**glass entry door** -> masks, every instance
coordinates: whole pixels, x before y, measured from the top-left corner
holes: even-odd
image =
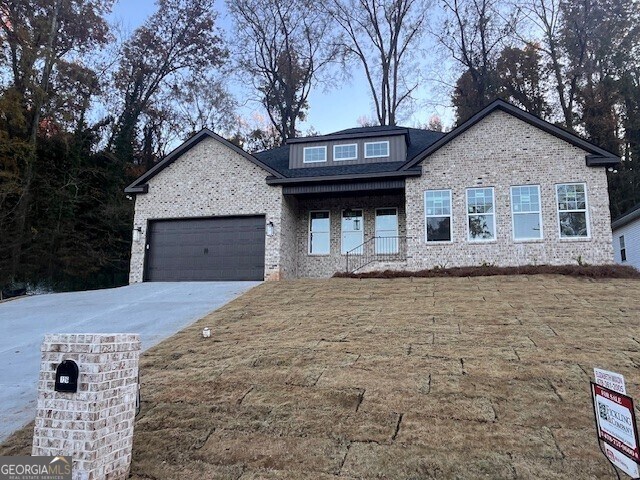
[[[375,248],[376,254],[394,254],[399,252],[398,237],[398,214],[396,208],[384,208],[376,210],[375,231],[376,240],[375,241]]]
[[[342,254],[346,254],[348,252],[351,254],[362,254],[363,252],[362,244],[364,243],[364,235],[363,210],[353,210],[349,209],[343,211],[341,228],[342,234]]]

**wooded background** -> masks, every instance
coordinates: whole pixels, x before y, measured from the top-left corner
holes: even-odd
[[[428,83],[455,111],[455,124],[463,121],[498,96],[620,155],[624,160],[616,173],[609,173],[611,212],[614,217],[640,202],[640,6],[637,0],[435,0],[431,3],[420,0],[227,0],[226,7],[234,22],[233,35],[224,35],[218,24],[218,5],[212,0],[157,0],[157,10],[132,32],[126,33],[107,20],[115,0],[0,0],[0,287],[19,281],[55,290],[82,289],[126,284],[134,203],[124,195],[123,188],[158,161],[178,143],[204,127],[211,128],[251,152],[276,146],[297,135],[309,109],[309,95],[315,88],[339,88],[351,70],[361,69],[371,96],[372,112],[363,112],[363,124],[395,125],[423,106],[417,97],[418,88]],[[242,118],[237,105],[248,100],[231,95],[231,83],[239,79],[249,87],[264,111],[267,121],[260,125]],[[426,72],[429,59],[442,65],[443,73],[436,78]],[[422,128],[451,129],[435,116]]]

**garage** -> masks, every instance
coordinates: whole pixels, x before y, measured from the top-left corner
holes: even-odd
[[[233,217],[199,218],[150,221],[147,236],[145,281],[219,281],[242,280],[263,280],[265,261],[265,216],[243,216]]]

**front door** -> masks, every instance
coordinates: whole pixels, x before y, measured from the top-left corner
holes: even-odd
[[[398,213],[396,208],[382,208],[376,210],[375,229],[375,248],[376,254],[395,254],[399,252],[398,235]]]
[[[343,211],[342,216],[341,230],[342,232],[341,250],[342,254],[362,254],[363,252],[362,244],[364,243],[364,234],[363,211],[349,209]]]

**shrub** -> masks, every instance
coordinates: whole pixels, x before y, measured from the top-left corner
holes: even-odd
[[[500,267],[488,265],[469,267],[438,268],[416,271],[394,271],[390,270],[359,273],[338,272],[333,277],[350,278],[387,278],[420,277],[428,278],[433,277],[466,277],[508,275],[528,275],[551,274],[590,278],[607,278],[640,279],[640,272],[633,267],[618,265],[588,265],[583,263],[582,265],[562,265],[558,266],[548,265],[531,265],[512,267]]]

